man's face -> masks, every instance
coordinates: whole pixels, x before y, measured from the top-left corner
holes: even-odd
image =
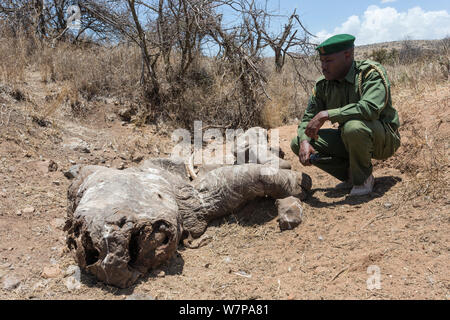
[[[320,56],[321,66],[323,75],[325,76],[326,80],[339,80],[344,79],[348,71],[349,65],[349,55],[347,51],[342,51],[336,53]]]

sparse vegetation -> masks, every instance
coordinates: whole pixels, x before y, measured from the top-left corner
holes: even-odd
[[[95,36],[89,38],[67,32],[60,36],[65,27],[61,16],[45,27],[22,12],[20,20],[5,20],[1,5],[9,1],[0,1],[0,53],[0,146],[2,153],[0,161],[0,212],[5,223],[0,226],[3,253],[32,276],[29,291],[3,292],[4,296],[27,299],[31,295],[51,299],[47,289],[30,289],[41,280],[41,265],[28,265],[25,257],[29,255],[43,265],[57,255],[53,247],[62,247],[57,229],[47,233],[50,219],[64,217],[68,184],[60,169],[56,172],[41,174],[42,158],[55,160],[61,168],[67,169],[74,163],[107,165],[116,168],[133,165],[148,157],[168,157],[171,147],[170,136],[174,128],[192,128],[194,120],[202,120],[204,126],[244,128],[256,125],[272,128],[291,124],[282,136],[287,159],[301,168],[289,149],[288,141],[305,108],[315,80],[321,73],[314,64],[316,57],[296,52],[279,56],[282,61],[260,55],[261,46],[233,30],[240,42],[236,45],[223,34],[214,34],[222,45],[217,55],[207,54],[197,45],[183,57],[182,43],[171,38],[170,50],[154,37],[146,38],[150,57],[156,57],[161,49],[171,51],[159,56],[153,67],[158,85],[158,100],[139,45],[139,35],[133,32],[134,41],[122,35],[114,26],[101,23],[83,9],[83,17],[95,22]],[[375,196],[367,203],[353,202],[329,189],[334,182],[323,175],[314,175],[314,193],[305,207],[305,222],[298,231],[280,234],[274,226],[273,205],[269,198],[258,202],[224,221],[216,221],[212,229],[214,241],[202,251],[187,250],[180,253],[189,263],[172,272],[167,278],[155,276],[140,284],[136,291],[159,292],[159,298],[188,297],[193,292],[201,298],[285,298],[290,296],[305,298],[359,298],[364,290],[367,265],[380,264],[383,272],[383,295],[365,291],[366,298],[444,297],[448,293],[447,264],[445,260],[448,224],[447,199],[450,185],[448,147],[449,135],[450,67],[449,38],[434,41],[404,41],[355,48],[357,59],[371,58],[385,64],[391,84],[393,104],[400,114],[402,145],[394,157],[374,164],[380,196]],[[91,280],[79,295],[67,291],[63,281],[52,279],[48,285],[65,297],[121,297]],[[63,149],[64,139],[69,136],[82,137],[93,144],[90,154]],[[244,285],[232,277],[241,269],[253,273],[253,278],[244,278]],[[19,211],[30,204],[36,208],[36,214],[30,217]],[[192,280],[200,275],[208,281],[192,288]],[[61,252],[66,267],[74,262]],[[29,248],[35,239],[38,244],[32,254]],[[67,2],[56,0],[47,2],[60,6]],[[25,29],[24,23],[40,27]],[[22,248],[15,244],[26,239]],[[156,25],[143,25],[151,31]],[[244,54],[235,48],[246,48]],[[106,44],[107,37],[115,40]]]
[[[268,28],[272,15],[257,6],[254,0],[202,1],[119,1],[113,9],[101,0],[84,1],[79,3],[82,15],[82,28],[75,33],[68,30],[64,14],[66,2],[53,0],[47,4],[48,10],[42,10],[40,1],[10,8],[9,3],[0,1],[0,13],[8,24],[3,26],[3,49],[14,48],[19,52],[9,50],[2,62],[3,80],[8,81],[22,80],[25,69],[38,69],[44,81],[64,81],[87,101],[103,96],[114,96],[134,101],[139,107],[137,123],[168,121],[190,128],[194,120],[200,119],[211,124],[246,128],[264,123],[262,116],[271,98],[265,90],[273,69],[280,73],[285,64],[308,65],[305,56],[313,48],[309,41],[309,33],[303,27],[296,12],[286,18],[286,25],[280,35],[271,35]],[[217,8],[226,6],[242,16],[242,22],[226,27]],[[262,56],[264,49],[271,47],[276,54],[271,66]],[[205,44],[215,47],[216,56],[208,56],[203,53]],[[296,75],[304,83],[312,82],[313,78],[303,72]],[[43,25],[41,19],[55,22]],[[11,23],[15,25],[15,30],[9,27]],[[28,30],[21,33],[16,30]]]
[[[397,61],[399,56],[398,52],[395,48],[388,51],[388,50],[384,48],[379,48],[381,49],[374,49],[370,55],[370,59],[371,59],[378,62],[382,64],[393,64]]]

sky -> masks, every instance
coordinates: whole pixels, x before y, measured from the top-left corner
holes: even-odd
[[[311,33],[317,36],[313,41],[318,43],[335,34],[342,33],[349,33],[356,37],[355,45],[360,45],[391,41],[399,41],[407,39],[414,40],[422,40],[441,39],[450,35],[450,0],[347,0],[343,1],[325,0],[268,0],[268,7],[271,13],[288,15],[296,9],[302,23]],[[275,22],[272,27],[275,33],[282,25]],[[265,0],[258,0],[263,4]]]

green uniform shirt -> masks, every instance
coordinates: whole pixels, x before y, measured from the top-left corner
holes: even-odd
[[[394,132],[400,127],[398,113],[392,106],[390,91],[390,84],[385,70],[379,63],[368,60],[362,61],[354,61],[346,77],[342,80],[326,80],[324,76],[320,77],[317,81],[301,122],[298,127],[298,134],[300,141],[307,140],[311,140],[305,133],[306,126],[313,117],[321,111],[328,110],[329,118],[332,123],[338,122],[341,127],[347,120],[379,120],[389,125]],[[361,94],[360,96],[359,83],[360,77],[362,77],[361,88]],[[384,74],[382,76],[373,66],[377,67]],[[383,80],[383,76],[386,82],[386,87]]]

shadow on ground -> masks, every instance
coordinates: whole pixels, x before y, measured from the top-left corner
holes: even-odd
[[[228,216],[214,220],[207,226],[209,227],[213,226],[218,227],[224,224],[237,223],[243,226],[247,226],[264,225],[278,216],[277,208],[275,204],[275,200],[269,197],[263,197],[265,198],[260,198],[250,201],[242,207],[235,210],[234,213]]]
[[[383,197],[385,193],[389,191],[393,186],[402,181],[401,177],[387,176],[375,178],[375,182],[373,192],[365,196],[353,197],[349,197],[350,189],[337,190],[333,187],[328,188],[324,188],[312,189],[310,195],[305,202],[312,206],[317,208],[332,207],[339,205],[345,204],[352,205],[358,205],[369,202],[377,198]],[[316,192],[323,192],[325,197],[334,201],[328,202],[324,201],[315,196]]]

